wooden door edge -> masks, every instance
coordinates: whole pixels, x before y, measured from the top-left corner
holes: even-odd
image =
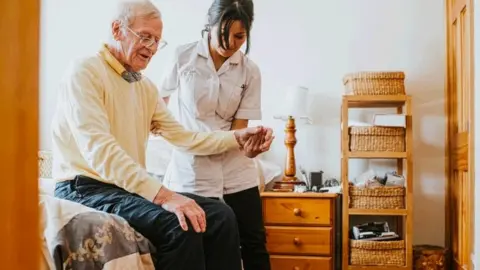
[[[2,186],[0,190],[0,209],[2,213],[0,224],[0,230],[2,234],[2,245],[0,249],[0,269],[40,269],[41,253],[41,227],[38,194],[38,168],[39,116],[38,112],[39,100],[40,28],[41,0],[14,1],[8,0],[1,0],[0,5],[0,23],[2,30],[3,41],[0,45],[0,78],[2,82],[0,89],[0,111],[3,116],[2,127],[0,134],[0,168],[3,177]]]
[[[453,266],[452,241],[452,230],[450,221],[451,215],[451,192],[450,194],[451,184],[450,179],[452,178],[450,154],[452,153],[451,149],[454,136],[454,124],[451,120],[450,114],[455,111],[454,105],[451,98],[452,90],[451,84],[452,80],[450,79],[451,73],[449,69],[452,63],[452,59],[450,55],[450,36],[451,34],[449,26],[451,19],[451,12],[450,0],[445,1],[445,31],[446,35],[445,50],[446,54],[445,57],[446,61],[445,72],[445,84],[444,88],[445,94],[445,117],[446,125],[445,148],[445,242],[445,247],[447,250],[447,260],[448,266]],[[475,216],[474,200],[475,196],[475,151],[474,153],[475,145],[475,101],[475,75],[474,60],[469,63],[471,73],[470,80],[470,103],[471,109],[469,113],[469,150],[468,159],[469,169],[469,183],[467,183],[470,189],[470,199],[466,201],[466,209],[469,216],[470,225],[468,231],[472,237],[475,232],[474,216]],[[470,32],[470,50],[471,58],[469,59],[475,59],[474,15],[475,15],[473,0],[467,0],[467,4],[469,8]],[[468,254],[472,256],[474,248],[474,242],[471,237],[467,244]],[[474,262],[469,257],[467,269],[472,269]]]
[[[444,106],[446,126],[445,133],[445,155],[444,159],[445,167],[445,225],[444,244],[447,251],[446,257],[447,265],[447,270],[451,263],[453,257],[451,251],[451,239],[450,213],[451,206],[450,191],[450,182],[449,180],[451,176],[450,170],[451,166],[449,157],[451,151],[450,138],[452,138],[452,126],[450,122],[451,120],[449,116],[451,111],[451,104],[450,95],[451,89],[450,84],[451,80],[449,80],[450,72],[449,68],[450,64],[450,30],[449,26],[450,16],[450,2],[445,0],[444,4],[445,20],[444,19],[446,39],[444,50],[445,50],[445,71],[444,86],[445,102]]]
[[[470,215],[470,227],[469,231],[470,237],[468,248],[469,249],[468,268],[473,270],[474,262],[475,234],[477,233],[475,229],[475,157],[475,33],[475,9],[474,0],[468,0],[469,9],[470,13],[469,17],[470,21],[470,63],[469,63],[471,72],[470,81],[471,86],[470,89],[470,104],[471,108],[469,118],[469,155],[468,159],[470,176],[469,179],[470,193],[470,197],[468,201],[468,206],[467,210]],[[478,254],[480,251],[476,251]]]

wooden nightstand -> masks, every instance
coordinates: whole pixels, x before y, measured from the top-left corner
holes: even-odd
[[[335,265],[336,242],[341,238],[337,233],[336,225],[337,208],[338,203],[337,200],[339,195],[335,194],[321,193],[301,193],[279,192],[262,192],[262,197],[264,221],[267,235],[267,248],[271,256],[272,269],[277,270],[323,270],[334,269]]]

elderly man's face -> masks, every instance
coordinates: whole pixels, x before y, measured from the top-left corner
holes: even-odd
[[[128,27],[113,24],[113,32],[116,37],[122,44],[122,59],[126,67],[132,71],[138,72],[146,68],[152,57],[157,52],[158,46],[162,36],[163,26],[162,20],[159,18],[138,18]],[[124,29],[120,29],[120,27],[124,27]]]

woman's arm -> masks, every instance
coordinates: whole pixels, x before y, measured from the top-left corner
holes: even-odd
[[[246,83],[246,88],[243,93],[242,98],[237,111],[234,116],[234,120],[232,124],[232,129],[239,127],[247,126],[249,120],[261,120],[262,116],[261,109],[261,74],[257,66],[252,62],[248,62],[247,71],[248,77]]]
[[[236,113],[232,122],[231,130],[235,130],[244,128],[248,127],[249,120],[261,120],[261,75],[259,69],[252,61],[248,67],[248,72],[250,75],[247,81],[247,87],[240,103],[239,108]]]
[[[217,154],[239,147],[247,157],[252,158],[263,152],[268,150],[274,138],[271,129],[262,127],[253,127],[231,131],[218,130],[210,132],[195,132],[187,130],[170,114],[162,98],[158,97],[157,107],[153,116],[151,126],[151,131],[154,135],[161,136],[167,141],[173,145],[178,149],[188,152],[195,155],[210,155]]]

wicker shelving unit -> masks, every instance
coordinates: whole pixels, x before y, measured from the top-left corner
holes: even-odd
[[[412,151],[412,120],[411,97],[407,95],[344,95],[342,101],[341,119],[342,123],[342,137],[341,141],[342,155],[342,161],[341,168],[342,172],[343,204],[342,253],[342,269],[412,269],[413,225],[413,174]],[[366,209],[358,208],[352,208],[352,200],[349,183],[349,159],[391,159],[396,160],[397,168],[397,173],[405,176],[405,186],[403,190],[403,206],[395,207],[385,209],[370,206]],[[406,115],[406,127],[404,131],[404,151],[351,151],[350,142],[351,137],[348,124],[349,110],[359,108],[396,108],[396,113]],[[384,242],[379,244],[371,242],[361,242],[349,239],[350,216],[385,216],[394,217],[400,229],[399,233],[401,241]],[[359,256],[369,256],[369,252],[374,256],[393,258],[403,256],[400,261],[404,265],[399,265],[398,260],[393,259],[389,262],[372,265],[351,264],[353,246],[358,253],[357,245],[363,245],[367,250],[377,245],[381,246],[375,251],[369,250],[366,255],[357,253],[353,254],[357,261]],[[390,193],[395,197],[395,190]]]

